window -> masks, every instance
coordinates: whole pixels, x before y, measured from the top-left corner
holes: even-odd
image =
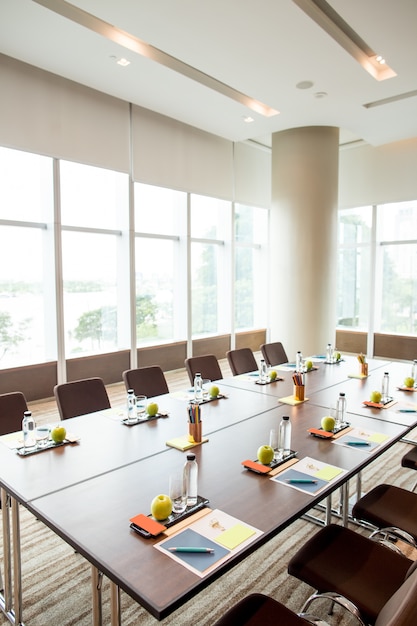
[[[347,327],[353,327],[357,329],[367,329],[369,325],[369,314],[370,300],[372,292],[371,273],[372,207],[368,206],[352,210],[344,210],[339,212],[339,247],[338,270],[337,317],[337,325]]]
[[[192,310],[192,333],[193,337],[204,335],[220,334],[230,332],[231,274],[231,202],[191,194],[191,288]]]
[[[128,215],[128,175],[98,168],[62,161],[60,170],[61,192],[63,299],[66,356],[94,354],[129,348],[129,288],[128,235],[127,231]]]
[[[0,257],[0,368],[9,368],[43,362],[56,359],[56,324],[54,288],[53,233],[53,159],[0,147],[0,222],[1,236]]]
[[[339,211],[338,307],[338,326],[353,327],[367,331],[370,327],[376,332],[409,335],[417,335],[417,201],[412,201]]]
[[[187,201],[187,193],[136,183],[134,187],[135,203],[135,274],[136,296],[136,327],[137,345],[155,344],[183,339],[187,336],[186,245]]]
[[[266,302],[268,270],[266,257],[268,225],[268,210],[246,206],[237,204],[235,208],[235,307],[234,319],[236,331],[240,331],[256,327],[267,327],[267,306]]]
[[[377,290],[376,299],[376,308],[377,312],[376,329],[382,332],[397,333],[407,335],[417,335],[417,201],[382,205],[378,207],[378,217],[377,236],[379,244],[378,271],[380,278],[379,284],[381,288]]]

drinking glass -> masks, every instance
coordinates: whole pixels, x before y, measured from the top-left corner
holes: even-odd
[[[50,427],[46,425],[41,425],[36,427],[35,436],[36,444],[37,448],[43,448],[47,446],[49,441],[50,431]]]
[[[144,418],[146,414],[147,400],[147,396],[145,395],[137,395],[136,398],[136,410],[137,418],[142,419]]]
[[[203,383],[202,387],[203,391],[203,399],[206,400],[208,399],[211,385],[211,380],[209,379],[203,379]]]
[[[185,511],[187,504],[187,492],[185,478],[182,470],[169,475],[169,494],[173,504],[173,513],[182,513]]]

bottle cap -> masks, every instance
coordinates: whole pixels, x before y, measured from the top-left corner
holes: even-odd
[[[129,389],[128,392],[128,394],[130,394],[134,393],[134,390],[133,389]]]
[[[27,416],[28,417],[32,415],[31,411],[24,411],[24,416]]]
[[[187,460],[194,461],[195,459],[195,454],[193,453],[188,453],[187,456]]]
[[[283,416],[282,419],[285,420],[289,420],[289,416]]]
[[[345,393],[344,392],[340,392],[339,396],[340,395],[342,397],[346,396],[345,395]]]

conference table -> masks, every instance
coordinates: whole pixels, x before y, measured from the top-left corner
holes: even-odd
[[[143,424],[127,426],[121,422],[121,411],[118,407],[64,421],[66,429],[79,438],[78,442],[22,458],[6,445],[0,445],[0,455],[4,545],[11,551],[5,560],[5,611],[14,609],[15,623],[22,621],[22,592],[19,579],[20,571],[19,502],[91,562],[93,577],[105,575],[112,584],[112,624],[121,624],[119,594],[121,588],[158,619],[162,619],[210,583],[340,488],[347,501],[349,481],[413,429],[417,423],[416,413],[400,413],[394,408],[379,410],[360,406],[375,382],[382,377],[382,371],[390,363],[372,360],[368,380],[349,379],[355,361],[348,358],[343,362],[327,366],[323,363],[306,377],[307,401],[294,405],[284,401],[293,390],[291,369],[278,371],[284,380],[264,386],[256,384],[256,378],[235,377],[215,381],[224,397],[202,404],[203,434],[209,441],[193,448],[199,467],[199,494],[209,501],[208,506],[189,520],[189,529],[211,520],[211,515],[223,516],[253,530],[253,535],[206,573],[197,573],[163,550],[164,535],[146,539],[130,529],[130,519],[141,513],[148,515],[154,495],[167,492],[169,474],[183,466],[185,453],[169,446],[165,442],[187,433],[187,406],[191,391],[155,397],[161,412],[169,414]],[[245,468],[241,462],[256,459],[257,447],[268,442],[270,429],[277,428],[284,414],[290,416],[292,427],[292,447],[300,464],[307,458],[324,468],[336,468],[341,471],[315,493],[292,487],[276,476],[258,474]],[[348,399],[348,422],[356,429],[378,434],[377,444],[369,449],[354,448],[312,436],[308,429],[320,426],[320,420],[344,388]],[[93,599],[93,623],[102,623],[99,592]],[[409,369],[407,364],[395,364],[396,375],[401,382]],[[11,559],[13,563],[14,585],[8,580]],[[9,507],[13,525],[10,531]],[[293,471],[296,464],[284,471]]]

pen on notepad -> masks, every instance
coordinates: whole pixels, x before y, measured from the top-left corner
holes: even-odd
[[[348,440],[347,445],[354,446],[369,446],[370,444],[369,442],[363,441],[349,441]]]
[[[398,411],[401,413],[415,413],[417,412],[416,409],[399,409]]]
[[[194,553],[212,553],[214,552],[214,548],[199,547],[169,547],[168,550],[172,552]]]
[[[287,482],[297,484],[317,484],[317,480],[309,479],[299,479],[293,478],[295,479],[287,479]]]

